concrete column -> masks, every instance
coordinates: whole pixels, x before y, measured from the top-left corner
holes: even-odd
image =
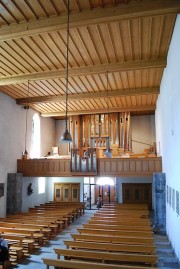
[[[8,174],[7,185],[7,214],[12,214],[16,212],[21,212],[22,204],[22,176],[24,176],[20,173],[10,173]]]
[[[166,180],[165,173],[154,173],[153,176],[153,198],[154,216],[154,231],[157,233],[166,233]]]

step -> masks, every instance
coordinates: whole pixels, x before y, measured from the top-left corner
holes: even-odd
[[[170,265],[171,263],[171,265],[176,264],[178,264],[178,259],[175,257],[165,257],[161,258],[163,257],[158,257],[158,264],[166,265]]]
[[[171,255],[169,254],[174,255],[174,252],[172,248],[159,248],[157,249],[156,250],[157,255],[164,255],[162,254],[167,255]]]
[[[156,249],[157,250],[166,249],[169,250],[167,249],[172,249],[172,247],[170,243],[166,243],[164,242],[162,243],[158,242],[160,243],[155,243]]]
[[[154,239],[157,243],[158,241],[163,242],[169,242],[169,239],[166,237],[160,237],[154,236]]]
[[[159,269],[180,269],[180,266],[178,265],[175,265],[171,266],[158,266]]]
[[[166,266],[162,265],[162,266],[158,264],[158,269],[180,269],[180,265],[176,264],[170,265],[168,266],[167,264]]]
[[[162,252],[156,251],[156,255],[160,258],[164,258],[162,259],[167,258],[174,258],[174,253],[173,250],[170,254],[170,252],[164,252],[166,253]]]

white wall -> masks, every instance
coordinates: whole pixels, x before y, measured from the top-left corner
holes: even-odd
[[[0,183],[5,183],[5,196],[0,198],[0,217],[5,216],[6,212],[6,200],[7,178],[7,173],[17,173],[17,159],[22,158],[22,153],[25,148],[25,129],[26,111],[23,107],[16,104],[16,101],[2,93],[0,93]],[[42,124],[42,133],[43,139],[41,142],[41,146],[43,154],[51,148],[53,138],[55,141],[55,121],[52,119],[42,119],[40,116],[40,121]],[[29,109],[28,114],[27,142],[27,151],[30,152],[31,143],[32,125],[32,116],[36,113],[33,109]],[[48,143],[49,136],[51,138]]]
[[[52,154],[52,146],[53,148],[56,144],[56,130],[55,132],[56,127],[55,120],[54,120],[51,118],[45,118],[41,117],[41,156],[47,156],[48,152],[51,152]]]
[[[164,72],[162,80],[160,89],[160,93],[157,104],[156,115],[156,127],[157,151],[161,153],[162,157],[163,167],[163,171],[166,175],[166,184],[170,187],[176,191],[180,192],[180,15],[178,15],[168,54],[167,66]],[[166,202],[167,228],[167,232],[170,239],[175,250],[175,252],[180,260],[180,228],[180,215],[178,215],[176,211],[176,207],[177,203],[175,203],[175,210]],[[179,201],[177,201],[180,207]],[[175,200],[176,202],[176,195]]]
[[[39,180],[42,178],[38,177],[23,177],[22,182],[22,212],[26,212],[31,207],[48,202],[48,182],[46,177],[45,179],[45,192],[39,194]],[[32,184],[33,193],[30,195],[27,194],[27,190],[29,183],[33,183]]]
[[[144,151],[144,149],[146,149],[150,147],[151,146],[145,144],[148,144],[153,145],[156,140],[155,135],[155,116],[153,115],[144,115],[142,116],[133,116],[131,117],[132,131],[132,147],[133,153],[143,153]]]

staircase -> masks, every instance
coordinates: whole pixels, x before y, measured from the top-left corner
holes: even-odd
[[[160,269],[180,269],[180,265],[178,262],[178,260],[175,255],[173,249],[169,240],[167,236],[162,234],[156,234],[154,235],[155,239],[156,250],[158,257],[158,263],[157,267]]]

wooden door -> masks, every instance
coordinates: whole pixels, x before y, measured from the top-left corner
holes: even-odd
[[[79,202],[80,200],[80,185],[79,183],[75,184],[71,183],[55,183],[54,186],[54,199],[55,201],[68,202]]]
[[[103,200],[103,204],[104,203],[114,202],[115,200],[115,186],[109,185],[105,185],[101,186],[97,185],[95,187],[95,198],[96,202],[98,197],[99,197],[99,194],[102,195]]]
[[[71,201],[74,202],[79,202],[80,200],[80,192],[79,194],[80,190],[80,185],[78,184],[72,184],[71,187],[72,188],[71,193]]]
[[[146,183],[148,184],[144,184],[136,183],[138,184],[128,183],[123,183],[122,186],[123,199],[123,203],[136,204],[148,204],[149,209],[153,208],[152,207],[152,184]]]
[[[55,182],[54,189],[54,200],[57,201],[63,201],[62,185],[63,184],[56,184]]]
[[[63,202],[71,202],[71,184],[63,184]]]

